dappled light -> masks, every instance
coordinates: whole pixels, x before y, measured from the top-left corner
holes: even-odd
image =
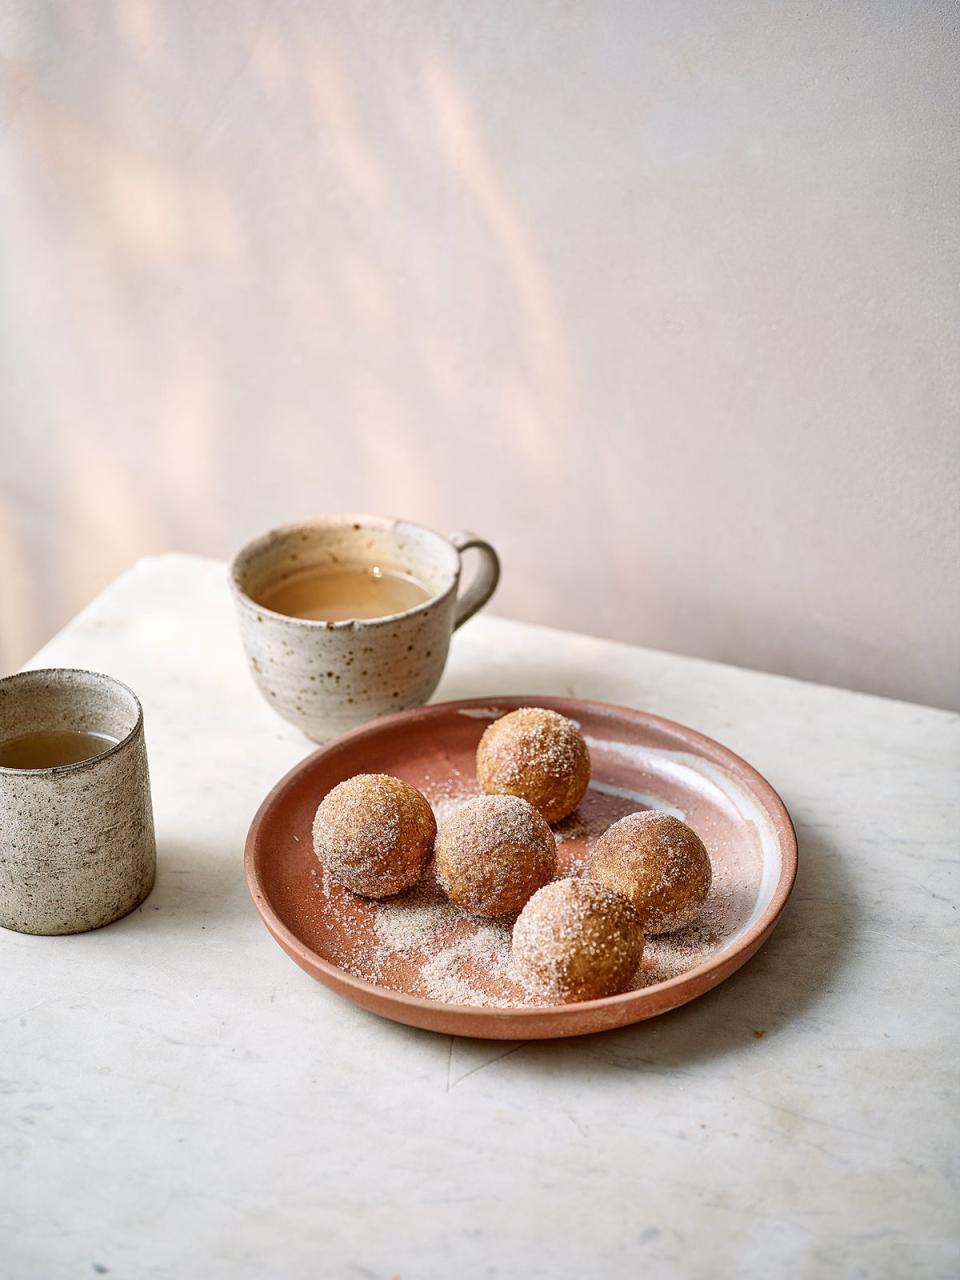
[[[810,26],[796,48],[773,26],[728,13],[713,44],[693,11],[548,6],[539,18],[452,5],[310,6],[242,0],[229,8],[120,0],[108,4],[16,5],[5,20],[0,97],[0,238],[6,258],[0,351],[1,667],[12,668],[135,558],[176,548],[225,558],[257,530],[311,514],[352,508],[405,515],[437,528],[473,527],[505,552],[496,610],[534,621],[940,702],[958,619],[943,583],[956,534],[947,323],[954,304],[931,227],[943,210],[942,156],[952,127],[943,42],[918,36],[909,50],[878,21],[868,33],[845,8]],[[923,83],[923,113],[897,109],[889,84]],[[886,569],[886,593],[861,572],[865,546]]]

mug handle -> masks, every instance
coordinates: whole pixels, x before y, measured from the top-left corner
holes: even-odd
[[[468,549],[477,549],[481,556],[481,564],[475,579],[464,593],[458,597],[455,610],[454,631],[478,611],[489,599],[496,589],[500,575],[500,561],[492,545],[467,530],[459,530],[449,534],[449,540],[461,555]]]

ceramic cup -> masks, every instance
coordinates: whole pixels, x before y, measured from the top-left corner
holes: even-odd
[[[379,716],[425,703],[437,686],[445,664],[451,633],[488,601],[499,579],[499,559],[490,544],[465,531],[446,537],[413,523],[370,515],[338,515],[277,528],[247,545],[234,559],[231,574],[243,643],[255,682],[273,709],[319,743]],[[258,602],[267,588],[289,575],[313,567],[373,566],[413,576],[431,592],[430,598],[414,608],[381,618],[328,622],[286,616],[265,608]],[[480,569],[469,588],[458,596],[462,552],[475,548],[480,556]]]
[[[99,927],[126,915],[143,901],[153,886],[155,875],[155,843],[141,704],[131,690],[110,676],[71,668],[27,671],[0,680],[0,742],[38,731],[61,730],[102,733],[118,740],[115,746],[78,763],[38,769],[0,768],[0,925],[20,932],[47,935],[78,933]]]

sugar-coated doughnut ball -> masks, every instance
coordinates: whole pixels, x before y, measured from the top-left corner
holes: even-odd
[[[644,939],[637,914],[626,899],[603,884],[585,879],[573,878],[556,881],[539,890],[527,903],[514,926],[512,945],[513,960],[523,981],[534,992],[558,1002],[584,1001],[618,993],[628,988],[641,959]]]
[[[548,822],[556,822],[572,813],[584,795],[590,779],[590,757],[583,735],[573,721],[552,710],[532,707],[518,709],[499,718],[486,729],[478,746],[476,764],[478,782],[486,793],[520,796],[534,806]]]
[[[316,811],[313,827],[314,852],[333,880],[355,893],[374,898],[390,896],[414,885],[421,877],[432,850],[436,833],[436,823],[430,804],[416,788],[390,775],[361,773],[337,785],[325,797]]]
[[[589,865],[589,876],[626,896],[637,910],[645,934],[654,935],[672,932],[690,924],[700,912],[711,883],[712,873],[710,860],[702,841],[690,827],[671,815],[657,811],[644,811],[627,815],[612,825],[596,842]]]
[[[436,840],[435,872],[438,883],[453,903],[472,914],[484,917],[508,916],[517,913],[534,892],[549,881],[555,873],[557,860],[555,836],[537,811],[523,799],[508,795],[488,795],[464,803],[441,827]]]

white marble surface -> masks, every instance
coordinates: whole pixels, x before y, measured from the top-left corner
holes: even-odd
[[[311,745],[270,713],[247,678],[220,563],[173,555],[138,564],[46,647],[31,664],[99,667],[129,682],[144,700],[161,860],[157,887],[139,912],[100,932],[69,938],[33,938],[0,931],[0,1270],[6,1279],[86,1277],[473,1277],[956,1276],[958,1269],[958,975],[956,919],[960,720],[946,713],[489,618],[474,619],[455,639],[441,698],[526,691],[599,697],[669,715],[717,737],[751,760],[781,792],[797,823],[802,863],[795,895],[773,939],[747,967],[706,998],[648,1024],[583,1040],[522,1045],[471,1043],[404,1028],[360,1011],[308,979],[273,944],[248,901],[240,867],[243,834],[264,792]]]

